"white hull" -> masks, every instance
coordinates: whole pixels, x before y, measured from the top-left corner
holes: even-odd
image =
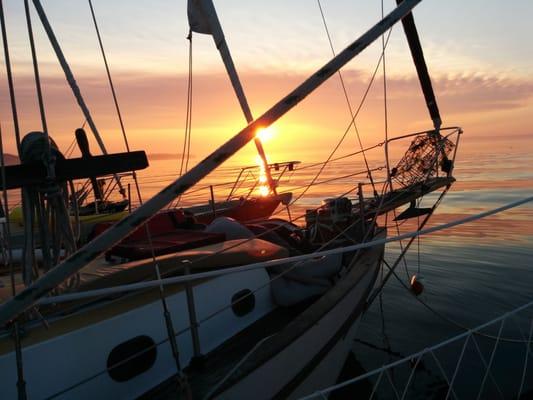
[[[106,371],[95,378],[82,383],[86,379],[106,369],[109,353],[118,345],[140,335],[150,336],[156,344],[168,338],[160,300],[130,311],[57,337],[23,348],[23,360],[27,394],[29,399],[44,399],[70,387],[76,386],[57,398],[64,399],[91,399],[100,398],[129,399],[137,397],[156,386],[177,372],[168,341],[157,347],[157,359],[151,368],[126,382],[115,382]],[[246,287],[251,290],[266,284],[265,289],[258,291],[255,296],[255,307],[253,312],[242,317],[236,316],[230,308],[203,323],[199,330],[201,349],[203,353],[207,353],[274,308],[268,286],[269,276],[265,270],[255,270],[238,274],[223,276],[194,287],[196,302],[196,311],[199,321],[226,305],[230,306],[232,295]],[[17,399],[16,385],[17,379],[15,355],[11,352],[0,357],[0,386],[2,390],[2,399]],[[189,325],[185,291],[166,297],[175,331],[179,332]],[[181,365],[187,365],[192,355],[191,334],[186,332],[177,336]]]
[[[92,322],[85,322],[92,317],[89,310],[79,314],[82,323],[65,333],[35,340],[36,332],[31,331],[23,339],[23,356],[24,374],[28,399],[42,399],[59,394],[58,399],[91,399],[98,398],[131,399],[142,395],[175,375],[177,370],[167,338],[167,333],[160,301],[156,298],[137,306],[133,297],[117,300],[129,305],[130,309]],[[271,340],[281,341],[283,347],[256,365],[244,376],[230,378],[217,387],[213,397],[228,399],[247,399],[253,397],[259,399],[298,397],[335,383],[349,351],[355,332],[354,326],[362,311],[362,305],[374,283],[379,266],[382,249],[370,249],[352,269],[318,300],[301,313],[296,315],[291,323],[257,347],[260,352],[272,345]],[[211,352],[275,309],[269,283],[271,278],[263,268],[236,274],[225,275],[199,284],[193,287],[197,319],[200,323],[199,334],[201,353],[209,357]],[[148,367],[137,374],[120,381],[106,370],[109,365],[110,354],[119,346],[139,337],[146,337],[158,344],[156,355]],[[181,366],[187,366],[193,356],[191,332],[185,330],[190,324],[185,291],[167,293],[167,301],[177,339]],[[12,349],[0,356],[0,383],[3,399],[17,399],[17,377],[15,356]],[[244,289],[254,290],[263,287],[255,293],[255,305],[250,312],[238,317],[230,306],[234,295]],[[287,330],[311,311],[316,312],[316,322],[287,340]],[[92,311],[100,313],[114,305],[108,305]],[[51,320],[51,330],[63,322]],[[38,326],[41,335],[46,335],[46,331]],[[12,347],[12,341],[4,337],[4,346],[7,340]],[[265,388],[258,394],[257,387]],[[223,306],[229,307],[217,314]],[[217,315],[203,321],[212,314]]]
[[[301,335],[295,338],[282,350],[256,368],[250,373],[227,388],[215,393],[215,397],[223,399],[249,399],[294,398],[309,394],[318,389],[335,384],[352,344],[356,331],[356,323],[362,312],[362,306],[375,282],[380,263],[381,252],[373,248],[373,258],[360,278],[338,302],[315,323]],[[356,265],[354,269],[362,268],[362,265]],[[341,279],[338,286],[345,284]],[[264,345],[268,347],[268,340]]]
[[[360,315],[352,325],[349,330],[335,345],[307,378],[290,396],[292,398],[299,398],[332,385],[336,383],[339,377],[348,355],[353,347],[353,342],[356,336],[361,318]]]

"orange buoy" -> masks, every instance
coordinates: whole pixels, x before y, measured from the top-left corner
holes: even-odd
[[[419,296],[424,290],[423,278],[422,277],[415,274],[411,277],[410,286],[411,291],[417,296]]]

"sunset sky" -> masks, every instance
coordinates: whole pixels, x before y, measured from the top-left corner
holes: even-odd
[[[498,1],[494,0],[426,0],[416,7],[414,13],[445,125],[461,125],[465,131],[465,141],[473,143],[481,136],[505,136],[513,140],[532,133],[533,97],[533,53],[531,49],[533,3],[529,0]],[[132,148],[154,153],[180,153],[182,145],[185,117],[188,52],[186,1],[93,0]],[[253,112],[256,117],[330,59],[331,53],[316,0],[283,0],[255,1],[224,0],[214,2]],[[89,10],[87,0],[43,0],[43,5],[106,143],[111,151],[123,151],[123,144]],[[211,37],[197,34],[193,38],[194,57],[192,154],[198,157],[203,156],[246,125]],[[275,125],[276,136],[266,144],[271,159],[280,161],[286,158],[323,158],[342,134],[350,119],[338,77],[334,77]],[[386,52],[390,135],[431,128],[402,29],[396,25]],[[84,122],[35,13],[33,19],[50,133],[64,151],[72,141],[74,130]],[[4,0],[20,118],[23,132],[40,129],[22,1]],[[340,51],[377,21],[381,14],[381,1],[321,0],[335,49]],[[381,72],[357,121],[365,145],[373,144],[383,139],[383,83]],[[381,45],[379,40],[343,70],[351,102],[357,107],[379,57]],[[13,130],[2,56],[0,118],[7,152],[14,152]],[[385,0],[385,10],[390,11],[396,2]],[[241,162],[250,163],[249,148]]]

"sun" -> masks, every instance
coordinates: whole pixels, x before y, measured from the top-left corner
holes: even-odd
[[[259,128],[256,133],[256,137],[257,137],[264,143],[272,139],[275,134],[275,128],[272,126],[264,128]]]
[[[261,197],[265,197],[269,195],[270,191],[269,187],[265,185],[262,185],[258,187],[258,192]]]

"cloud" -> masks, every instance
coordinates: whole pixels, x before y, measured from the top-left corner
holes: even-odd
[[[486,134],[492,123],[499,130],[504,123],[512,124],[515,133],[530,130],[529,116],[532,109],[533,80],[477,75],[450,75],[434,77],[434,85],[443,117],[448,120],[466,121],[473,131]],[[170,142],[178,148],[182,140],[186,111],[187,77],[181,74],[155,74],[130,72],[118,74],[114,79],[127,130],[135,147],[156,146],[152,151],[167,153]],[[201,138],[210,138],[210,147],[220,143],[246,125],[227,75],[221,73],[203,73],[193,75],[193,142],[199,145]],[[350,119],[342,89],[337,77],[333,77],[286,116],[283,121],[295,136],[313,135],[316,145],[331,143],[342,133]],[[410,130],[429,127],[429,120],[416,76],[390,76],[388,80],[389,121],[391,130],[400,133]],[[84,119],[62,75],[45,74],[42,79],[50,133],[67,147],[72,140],[74,130],[82,124]],[[111,148],[122,149],[118,122],[105,74],[99,70],[85,70],[76,79],[105,140],[110,142]],[[255,117],[263,112],[308,77],[301,72],[278,74],[249,71],[240,76]],[[40,128],[33,77],[19,74],[16,78],[17,102],[24,132]],[[382,84],[377,78],[358,119],[362,132],[381,136],[383,129],[383,99]],[[369,73],[355,70],[346,70],[343,76],[353,109],[357,107],[370,79]],[[3,86],[0,106],[4,110],[10,110],[7,89]],[[2,127],[11,126],[9,114],[3,112]],[[514,113],[511,119],[501,113]],[[305,145],[312,146],[313,142],[305,141]]]
[[[439,104],[450,112],[459,112],[511,109],[527,106],[533,97],[533,80],[517,79],[495,76],[472,75],[445,75],[432,78],[434,88]],[[388,95],[390,101],[400,101],[421,96],[421,91],[417,77],[413,76],[405,77],[388,77]],[[362,76],[359,72],[356,76]]]
[[[446,77],[438,79],[436,83],[439,94],[442,98],[454,111],[459,109],[465,111],[493,110],[512,109],[523,107],[529,105],[533,95],[533,81],[529,80],[516,80],[494,76],[460,76],[456,77]]]

